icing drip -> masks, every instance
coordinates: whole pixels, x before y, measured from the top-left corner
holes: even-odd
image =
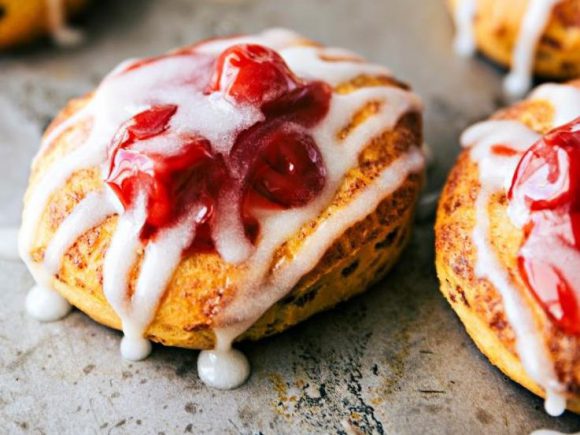
[[[464,0],[459,2],[454,13],[454,18],[456,25],[456,33],[454,41],[454,48],[457,54],[461,56],[470,56],[474,54],[476,50],[476,46],[473,29],[473,24],[477,8],[476,0]]]
[[[481,183],[481,187],[476,200],[476,225],[473,232],[473,240],[477,253],[475,273],[478,278],[489,280],[500,293],[507,318],[514,331],[517,340],[516,349],[524,367],[530,377],[545,389],[548,404],[554,404],[553,396],[559,396],[562,388],[553,369],[552,363],[534,323],[532,316],[519,292],[513,285],[507,271],[503,268],[496,255],[489,239],[489,218],[487,209],[491,196],[500,191],[507,191],[521,154],[539,139],[539,135],[516,121],[488,121],[469,128],[462,136],[461,141],[465,146],[471,146],[471,157],[478,165]],[[491,148],[498,144],[509,144],[510,148],[518,152],[514,157],[498,156],[491,152]],[[557,411],[549,407],[551,412]]]
[[[243,353],[234,349],[226,350],[205,350],[200,353],[197,362],[198,375],[203,382],[207,385],[215,388],[224,390],[236,388],[243,384],[249,376],[250,372],[250,365],[247,359]]]
[[[508,95],[515,97],[521,97],[530,89],[532,80],[532,74],[536,47],[541,36],[550,18],[553,8],[561,0],[530,0],[530,3],[522,21],[516,44],[512,56],[512,68],[504,82],[504,89]]]
[[[208,212],[202,202],[189,202],[189,210],[176,221],[158,231],[151,239],[144,241],[141,236],[148,226],[150,200],[144,194],[129,203],[111,194],[113,178],[118,187],[126,179],[104,167],[109,176],[105,191],[88,194],[62,223],[47,247],[43,266],[34,263],[28,254],[34,246],[36,228],[54,191],[63,186],[74,172],[106,162],[108,142],[128,120],[171,111],[162,134],[130,143],[131,135],[145,135],[136,120],[119,140],[117,148],[151,158],[161,154],[167,157],[181,156],[180,137],[203,137],[213,147],[212,152],[228,156],[237,142],[237,134],[265,120],[262,111],[250,104],[233,105],[218,85],[209,95],[196,89],[208,89],[202,72],[213,66],[215,57],[234,44],[252,42],[276,49],[291,71],[300,78],[336,84],[364,75],[390,75],[387,69],[369,64],[345,50],[293,46],[301,40],[295,33],[273,29],[256,36],[212,40],[169,56],[125,62],[107,76],[87,105],[48,133],[38,154],[46,152],[53,141],[65,134],[74,125],[90,121],[90,132],[84,143],[48,168],[27,198],[19,244],[21,255],[38,282],[49,284],[58,270],[62,257],[78,237],[114,213],[119,215],[103,265],[103,288],[106,298],[120,318],[124,334],[120,351],[126,359],[137,360],[146,357],[152,348],[144,334],[183,254],[196,238],[196,222]],[[411,174],[424,168],[424,157],[418,148],[413,148],[386,168],[346,206],[330,215],[307,239],[293,262],[280,268],[275,275],[266,279],[269,266],[277,249],[306,223],[316,218],[329,204],[348,170],[356,166],[360,152],[372,139],[393,128],[404,113],[421,110],[420,100],[410,92],[389,86],[378,86],[358,90],[346,95],[333,94],[327,112],[317,124],[300,121],[298,111],[292,128],[283,130],[284,134],[313,141],[321,155],[325,182],[320,193],[310,201],[282,209],[264,209],[255,213],[261,232],[254,245],[248,240],[240,218],[239,192],[225,190],[216,205],[217,217],[211,236],[217,251],[226,262],[244,264],[245,276],[240,280],[234,300],[215,320],[216,350],[201,352],[198,362],[199,374],[203,381],[218,388],[233,388],[244,382],[250,371],[248,362],[242,354],[231,348],[232,342],[293,287],[303,275],[313,268],[324,253],[344,231],[371,212]],[[362,124],[341,135],[356,113],[365,108],[370,101],[378,108]],[[129,275],[137,273],[135,289],[129,289]]]
[[[28,292],[26,300],[26,312],[32,317],[43,322],[50,322],[62,319],[64,317],[70,312],[71,306],[66,300],[55,291],[47,287],[40,285],[36,285]]]
[[[536,48],[550,18],[553,8],[560,0],[529,0],[529,4],[523,17],[512,54],[512,66],[511,70],[504,80],[504,90],[509,97],[521,97],[530,89]],[[459,0],[454,13],[454,19],[456,27],[456,34],[454,44],[456,52],[463,56],[472,55],[476,49],[474,37],[474,20],[477,7],[477,0]]]
[[[121,319],[125,345],[121,347],[123,357],[128,359],[132,357],[138,360],[146,357],[149,352],[143,353],[144,346],[138,344],[142,342],[142,332],[132,327],[130,302],[127,293],[129,273],[138,256],[138,251],[141,246],[139,236],[145,221],[145,207],[144,198],[140,197],[134,207],[120,215],[117,223],[117,227],[112,237],[110,245],[104,260],[103,271],[103,289],[108,301]],[[136,346],[142,352],[132,352]],[[132,341],[136,342],[134,347]]]
[[[66,22],[66,0],[46,0],[46,4],[48,12],[48,21],[51,34],[54,41],[59,45],[65,47],[76,46],[83,42],[84,36],[82,32],[76,29],[69,27]]]
[[[544,343],[520,292],[514,286],[507,272],[500,263],[489,239],[489,220],[488,205],[492,196],[500,192],[507,192],[509,188],[518,163],[523,153],[540,138],[538,134],[517,121],[496,121],[492,120],[477,124],[466,130],[461,137],[461,144],[471,148],[470,156],[478,165],[481,186],[476,201],[476,223],[473,233],[473,240],[477,253],[477,259],[475,271],[478,278],[489,280],[499,292],[503,300],[506,316],[516,335],[516,350],[528,375],[544,389],[546,394],[545,409],[551,416],[559,415],[565,410],[566,400],[563,394],[564,389],[558,379]],[[549,85],[538,88],[530,97],[548,100],[554,105],[558,122],[568,122],[580,113],[578,102],[573,96],[578,96],[578,89],[565,85]],[[521,221],[516,212],[508,208],[508,214],[516,225]],[[508,153],[494,151],[499,144],[503,148],[507,147]],[[570,107],[569,102],[577,104]],[[546,250],[553,255],[554,251]]]
[[[121,347],[121,351],[124,358],[132,360],[142,359],[148,355],[151,347],[144,345],[142,334],[153,319],[159,301],[173,274],[175,267],[180,261],[182,253],[191,243],[196,234],[192,230],[198,209],[193,209],[181,222],[160,234],[156,240],[148,244],[145,250],[135,292],[131,299],[124,301],[123,308],[117,311],[121,315],[125,336]],[[121,295],[126,295],[126,282],[125,287],[119,286],[110,289],[117,293],[116,299]],[[134,352],[135,347],[141,352]]]

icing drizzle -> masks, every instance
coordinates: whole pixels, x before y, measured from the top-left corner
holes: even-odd
[[[82,32],[67,25],[66,18],[66,0],[46,0],[47,14],[49,29],[52,37],[56,44],[65,47],[69,47],[78,45],[83,42],[84,36]]]
[[[201,79],[194,74],[210,65],[217,54],[236,44],[245,43],[259,44],[277,50],[293,74],[303,79],[322,81],[334,85],[368,74],[391,76],[385,68],[368,64],[348,51],[296,45],[301,38],[292,32],[276,29],[253,36],[212,40],[191,48],[199,55],[189,57],[186,50],[170,56],[123,63],[105,78],[88,104],[47,134],[38,153],[42,155],[52,143],[77,123],[91,120],[92,126],[85,142],[48,168],[28,195],[19,242],[20,253],[37,281],[49,287],[65,253],[78,237],[113,214],[119,217],[103,265],[103,287],[106,298],[121,319],[124,335],[121,345],[123,357],[135,360],[144,358],[152,348],[143,335],[154,317],[159,302],[185,250],[195,238],[195,220],[200,211],[196,205],[145,243],[140,236],[147,219],[147,198],[139,196],[126,208],[107,184],[103,190],[89,193],[64,220],[47,246],[43,263],[35,263],[30,256],[38,224],[53,193],[64,185],[74,172],[106,163],[108,143],[124,122],[152,105],[174,105],[180,108],[171,119],[171,129],[181,133],[194,132],[223,147],[220,152],[228,153],[238,132],[263,120],[263,114],[249,105],[233,107],[220,93],[203,95],[186,84]],[[419,99],[413,93],[391,86],[358,89],[347,95],[332,93],[327,115],[314,126],[306,127],[318,147],[325,166],[325,183],[319,195],[303,206],[259,213],[260,236],[255,245],[241,253],[235,249],[241,233],[227,220],[214,231],[215,246],[224,259],[234,263],[243,262],[247,271],[238,284],[235,299],[214,320],[214,330],[217,339],[216,350],[201,352],[198,364],[202,381],[220,388],[233,388],[242,383],[249,374],[247,359],[231,348],[232,342],[249,327],[271,306],[293,288],[300,278],[315,266],[324,253],[345,230],[368,214],[412,173],[420,171],[424,165],[424,158],[418,147],[413,147],[386,168],[346,206],[334,213],[308,237],[293,261],[268,276],[268,268],[278,247],[309,221],[313,220],[328,206],[347,171],[357,165],[360,152],[373,138],[394,127],[403,114],[422,109]],[[351,121],[353,116],[371,101],[377,105],[376,113],[343,137],[337,136]],[[127,293],[129,272],[142,253],[142,261],[133,296]],[[154,138],[139,145],[158,152],[172,153],[171,144]]]
[[[481,186],[476,201],[476,223],[473,233],[473,240],[477,253],[475,272],[477,277],[489,280],[499,292],[503,301],[506,316],[516,335],[516,350],[528,375],[545,390],[546,396],[545,409],[551,415],[559,415],[565,410],[566,400],[563,394],[564,388],[558,379],[544,342],[521,294],[513,284],[506,269],[500,263],[489,239],[489,220],[488,205],[492,195],[509,190],[516,168],[524,152],[541,138],[541,136],[518,121],[490,120],[475,125],[466,130],[461,137],[462,146],[470,147],[470,156],[478,165]],[[530,95],[531,99],[549,101],[555,110],[554,122],[565,123],[570,121],[580,114],[580,90],[572,86],[548,84],[540,87]],[[507,212],[516,226],[520,220],[511,209]]]
[[[560,0],[529,0],[529,4],[524,14],[512,54],[512,65],[511,70],[504,80],[504,90],[510,97],[521,97],[531,88],[535,51],[543,32],[547,25],[554,7]],[[474,21],[477,9],[477,0],[459,0],[454,13],[454,18],[456,26],[456,33],[454,45],[456,52],[463,56],[472,55],[476,49],[474,34]]]

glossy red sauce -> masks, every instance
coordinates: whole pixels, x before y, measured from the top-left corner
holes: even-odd
[[[511,201],[522,201],[529,212],[529,219],[524,228],[525,236],[524,247],[527,242],[534,241],[530,246],[544,246],[551,242],[560,243],[573,250],[580,251],[580,117],[573,121],[548,133],[524,154],[515,173],[509,195]],[[518,262],[521,274],[537,299],[548,314],[559,327],[569,334],[580,334],[580,282],[569,282],[562,269],[562,258],[522,249],[518,257]]]
[[[159,105],[150,107],[126,122],[118,131],[109,146],[108,173],[105,180],[128,210],[140,195],[145,195],[147,206],[147,220],[141,237],[152,237],[161,229],[172,225],[194,205],[203,205],[197,217],[196,235],[191,250],[211,250],[214,246],[211,234],[218,210],[218,200],[222,195],[233,192],[237,198],[247,237],[254,242],[260,230],[253,213],[260,208],[285,209],[304,206],[315,198],[325,186],[326,169],[317,145],[307,129],[322,120],[328,111],[332,89],[323,82],[299,80],[289,69],[282,58],[273,50],[259,45],[241,44],[227,49],[213,62],[207,63],[205,87],[198,90],[206,95],[219,91],[232,105],[253,105],[261,110],[266,119],[239,133],[228,156],[217,152],[208,139],[200,136],[180,137],[179,151],[172,154],[147,152],[137,146],[141,141],[169,134],[172,116],[180,109],[175,105]],[[145,60],[129,68],[134,69],[158,60],[154,57],[151,61]],[[181,52],[174,55],[197,55],[194,50],[188,54]],[[196,80],[191,86],[198,86],[205,80]]]
[[[491,152],[494,154],[498,156],[506,157],[510,157],[514,156],[519,153],[518,151],[506,145],[504,145],[498,144],[491,147]]]

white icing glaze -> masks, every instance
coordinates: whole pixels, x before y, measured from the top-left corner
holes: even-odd
[[[474,36],[473,23],[476,14],[477,6],[476,0],[460,0],[454,11],[454,18],[456,26],[456,33],[454,41],[454,48],[456,53],[461,56],[470,56],[474,54],[476,50],[476,45]]]
[[[337,51],[336,49],[315,47],[291,47],[282,51],[282,56],[292,71],[305,78],[323,80],[334,86],[347,81],[360,75],[391,76],[391,72],[384,66],[366,63],[351,53],[346,51]],[[326,56],[330,58],[338,57],[341,61],[327,61],[322,59],[321,56]],[[344,61],[340,57],[345,57]]]
[[[52,322],[63,318],[70,312],[71,306],[66,299],[65,299],[55,291],[42,285],[35,285],[29,292],[26,298],[26,312],[32,317],[43,322]]]
[[[144,359],[148,357],[152,350],[152,346],[151,342],[147,339],[143,337],[138,335],[134,336],[125,335],[122,339],[120,345],[120,351],[122,356],[125,360],[132,361],[139,361]]]
[[[52,38],[58,45],[66,47],[76,46],[84,41],[84,36],[82,32],[67,25],[66,20],[66,0],[46,0],[48,22]]]
[[[354,223],[363,219],[369,214],[369,210],[375,210],[381,200],[391,193],[412,173],[421,170],[424,164],[424,157],[417,148],[402,156],[381,172],[379,176],[346,206],[327,217],[324,223],[309,236],[291,261],[280,268],[266,279],[266,275],[275,249],[301,226],[302,220],[299,212],[291,213],[287,216],[273,216],[262,221],[264,238],[258,246],[255,255],[249,260],[251,273],[239,289],[235,299],[218,318],[218,322],[226,326],[220,340],[227,343],[226,334],[230,339],[236,337],[247,329],[272,305],[291,290],[301,277],[312,269],[335,240]],[[252,303],[248,304],[249,299]]]
[[[61,224],[51,240],[46,250],[44,258],[44,264],[48,272],[54,275],[57,273],[62,259],[64,255],[77,239],[88,230],[98,225],[108,216],[114,213],[115,209],[111,201],[107,200],[105,192],[91,192],[80,202]]]
[[[205,350],[200,352],[197,361],[197,368],[200,379],[207,385],[219,389],[226,390],[236,388],[243,384],[249,376],[250,372],[250,365],[245,355],[241,352],[235,349],[229,349],[227,350]]]
[[[507,94],[514,97],[521,97],[530,89],[532,80],[532,74],[536,48],[540,38],[550,18],[553,8],[561,0],[530,0],[530,3],[523,18],[514,50],[512,54],[512,68],[504,82],[504,89]]]
[[[536,48],[550,18],[553,8],[560,0],[529,0],[529,4],[524,14],[512,54],[512,67],[510,72],[504,80],[504,90],[509,97],[521,97],[530,89]],[[454,13],[454,17],[456,28],[456,33],[454,45],[457,53],[464,56],[473,54],[477,48],[474,39],[474,20],[477,7],[477,0],[459,0]]]
[[[63,222],[47,248],[43,265],[34,264],[29,254],[34,242],[37,225],[53,193],[65,184],[75,171],[105,162],[107,143],[125,121],[152,104],[173,104],[179,107],[170,122],[170,131],[182,134],[199,134],[209,139],[219,152],[226,154],[230,151],[237,133],[263,119],[262,113],[248,106],[233,106],[217,93],[207,96],[183,84],[202,79],[195,74],[211,63],[213,57],[177,55],[132,67],[136,61],[125,62],[106,77],[87,106],[56,127],[45,137],[40,153],[47,152],[51,143],[79,122],[87,122],[90,132],[84,143],[47,169],[27,198],[20,238],[20,252],[37,281],[49,284],[58,268],[63,254],[81,234],[116,212],[119,216],[103,265],[103,287],[105,296],[121,320],[124,335],[120,349],[125,358],[135,360],[144,358],[152,348],[143,335],[154,316],[159,302],[181,259],[182,252],[195,237],[193,220],[201,210],[194,205],[185,217],[144,245],[139,236],[146,219],[146,200],[141,196],[130,209],[124,210],[106,186],[104,192],[89,194]],[[358,90],[346,95],[333,94],[327,117],[310,131],[321,152],[327,171],[325,188],[319,196],[305,207],[273,212],[264,212],[258,216],[262,234],[255,247],[247,243],[237,210],[238,203],[225,193],[218,204],[220,218],[212,233],[217,250],[225,261],[244,264],[247,272],[238,284],[237,293],[231,305],[216,320],[217,350],[199,354],[200,377],[206,382],[223,389],[239,385],[249,375],[249,365],[242,355],[231,349],[231,343],[266,310],[289,291],[304,274],[311,270],[337,237],[353,224],[367,216],[412,173],[420,171],[425,163],[419,148],[413,148],[386,168],[345,207],[332,213],[307,239],[294,261],[281,267],[274,276],[266,276],[277,248],[309,221],[315,218],[328,206],[347,171],[357,165],[360,151],[375,137],[393,128],[403,114],[422,109],[419,99],[411,92],[388,86],[377,86]],[[199,52],[215,54],[236,43],[255,42],[275,48],[298,76],[337,84],[366,74],[391,75],[384,67],[370,65],[346,50],[291,46],[300,38],[290,31],[273,30],[255,36],[215,40],[203,43],[196,48]],[[169,135],[140,142],[137,147],[171,154],[177,151]],[[369,102],[377,104],[379,109],[342,139],[338,135]],[[137,282],[132,296],[128,290],[129,276],[142,253],[142,260],[137,272]]]
[[[510,185],[517,165],[523,153],[540,138],[538,134],[517,121],[492,120],[477,124],[465,131],[461,138],[461,143],[470,148],[470,156],[478,165],[481,187],[476,200],[476,223],[473,233],[473,240],[477,253],[475,273],[479,278],[486,279],[498,290],[502,298],[507,319],[512,327],[516,337],[516,349],[527,374],[546,391],[545,409],[552,416],[560,415],[565,409],[566,401],[563,394],[564,388],[558,380],[552,361],[530,311],[518,289],[513,284],[506,269],[500,263],[489,239],[489,220],[488,205],[491,197],[499,192],[506,192]],[[540,88],[532,94],[531,99],[545,99],[552,103],[556,111],[556,120],[563,124],[570,121],[580,114],[579,102],[572,97],[579,92],[570,86],[564,85],[549,85]],[[535,251],[557,256],[567,276],[578,282],[579,274],[576,269],[580,261],[580,256],[577,252],[563,251],[561,245]],[[512,201],[507,213],[516,225],[521,225],[526,219],[520,215],[522,211],[511,209],[511,205],[518,201]],[[498,144],[513,149],[517,153],[511,156],[499,155],[491,152],[491,148]]]
[[[557,126],[565,124],[576,118],[580,112],[580,89],[574,86],[549,83],[537,87],[531,94],[529,98],[536,100],[546,100],[554,107],[554,114],[553,125]]]
[[[18,251],[18,244],[17,240],[18,234],[18,227],[11,227],[8,226],[4,227],[0,227],[0,259],[7,260],[15,260],[19,258]]]

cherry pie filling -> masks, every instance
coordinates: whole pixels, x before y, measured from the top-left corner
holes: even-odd
[[[147,239],[154,237],[160,230],[172,226],[194,205],[201,206],[195,217],[195,237],[189,251],[214,251],[212,232],[218,210],[218,199],[228,192],[235,192],[246,236],[251,242],[255,242],[259,234],[259,225],[255,215],[259,209],[280,210],[304,206],[316,198],[325,186],[326,170],[319,148],[308,130],[322,120],[328,112],[332,89],[324,82],[302,80],[295,76],[278,53],[263,46],[251,44],[238,44],[227,49],[212,63],[208,63],[206,85],[202,88],[199,80],[190,85],[208,97],[216,91],[233,106],[252,105],[263,113],[264,119],[244,130],[238,132],[233,146],[227,154],[220,153],[207,138],[199,135],[179,135],[171,131],[171,120],[180,108],[176,104],[153,105],[128,120],[118,131],[109,145],[105,180],[127,210],[133,207],[140,196],[144,196],[147,213],[141,237]],[[139,145],[152,138],[162,138],[179,142],[167,152],[151,151]],[[198,55],[194,52],[173,55]]]
[[[520,201],[529,216],[524,228],[524,243],[518,254],[518,266],[522,276],[536,298],[553,321],[566,333],[580,335],[580,284],[570,279],[571,273],[577,276],[580,271],[580,262],[576,263],[580,257],[580,117],[567,124],[551,131],[526,151],[518,165],[509,193],[509,201]],[[540,247],[544,247],[544,251],[551,246],[563,246],[567,255],[559,255],[555,252],[539,252]],[[526,245],[535,247],[531,249],[525,249]]]

